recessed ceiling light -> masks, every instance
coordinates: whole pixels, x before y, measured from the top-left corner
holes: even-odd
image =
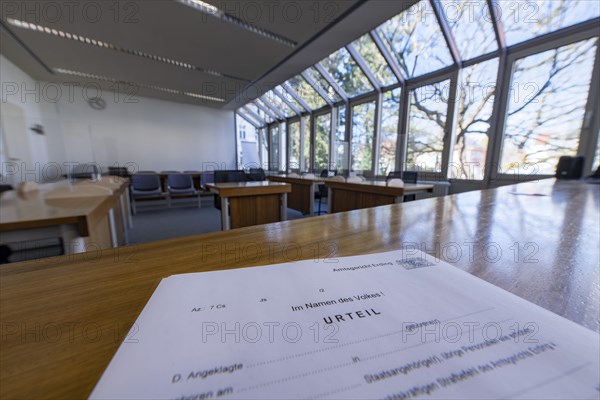
[[[200,0],[175,0],[178,2],[193,8],[211,16],[218,18],[223,22],[233,24],[246,30],[278,42],[291,47],[296,47],[298,43],[290,39],[283,36],[259,27],[234,16],[228,14],[213,5]]]
[[[54,69],[55,73],[70,75],[85,78],[110,82],[113,83],[123,83],[148,89],[150,89],[168,93],[186,96],[205,100],[224,103],[225,100],[217,97],[209,96],[198,93],[167,88],[155,85],[139,83],[121,80],[114,78],[93,74],[61,68]]]
[[[247,82],[249,80],[222,73],[216,71],[202,68],[188,63],[152,54],[147,53],[137,50],[121,47],[98,40],[85,37],[79,35],[52,29],[36,24],[11,18],[6,19],[12,25],[20,28],[27,29],[77,41],[83,43],[116,51],[168,64],[179,67],[197,71],[217,77],[226,78]]]

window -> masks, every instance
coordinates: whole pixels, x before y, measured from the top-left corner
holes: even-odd
[[[312,138],[311,129],[311,118],[312,117],[308,116],[303,117],[304,124],[303,147],[303,156],[302,171],[308,171],[310,167],[311,163],[311,151],[310,153],[311,147]]]
[[[337,83],[345,92],[348,96],[356,96],[373,90],[373,88],[360,68],[345,48],[341,48],[328,57],[321,61],[321,65],[325,68]]]
[[[368,67],[376,77],[379,82],[384,86],[392,85],[398,82],[396,77],[380,52],[375,43],[368,33],[359,38],[353,44],[364,59],[368,66]]]
[[[314,167],[315,171],[320,171],[324,169],[329,169],[329,140],[331,128],[331,113],[316,116],[315,129],[315,154]]]
[[[373,142],[376,105],[374,101],[354,106],[352,110],[351,152],[351,169],[356,172],[364,173],[373,171]]]
[[[490,120],[492,115],[496,88],[496,80],[498,68],[498,58],[463,69],[461,77],[456,104],[457,109],[455,120],[455,144],[449,171],[449,177],[457,179],[483,180],[489,136]]]
[[[386,175],[396,169],[396,150],[398,134],[399,115],[400,99],[401,91],[399,88],[392,91],[385,92],[383,95],[382,110],[382,117],[380,145],[378,166],[377,175]]]
[[[334,138],[335,142],[334,146],[335,156],[335,166],[339,173],[341,173],[348,168],[348,147],[349,145],[346,130],[346,106],[341,106],[336,109],[337,118],[336,119],[336,130]]]
[[[410,91],[410,102],[406,169],[410,170],[440,172],[447,111],[448,95],[450,80],[420,87]]]
[[[272,121],[274,121],[278,118],[282,117],[278,116],[276,112],[274,111],[260,99],[256,99],[255,102],[258,106],[262,107],[262,110],[266,110],[263,112],[270,117]]]
[[[313,66],[304,71],[321,90],[326,93],[329,101],[334,103],[342,100],[338,93],[334,89]]]
[[[287,132],[286,124],[283,122],[279,124],[280,131],[279,136],[280,144],[279,149],[280,147],[280,153],[278,170],[284,170],[287,163],[287,154],[286,150],[287,146],[287,135],[286,130]]]
[[[432,8],[428,0],[422,0],[404,12],[385,22],[377,29],[390,51],[396,58],[399,65],[405,76],[409,78],[429,73],[452,64],[452,59]]]
[[[290,123],[289,128],[289,138],[290,142],[289,159],[288,170],[300,171],[300,121],[296,122]]]
[[[513,76],[503,143],[500,167],[500,172],[516,171],[520,168],[527,168],[531,164],[535,164],[533,173],[554,174],[558,158],[563,155],[576,155],[587,101],[596,49],[597,37],[516,60],[513,66]]]
[[[258,143],[256,139],[256,128],[245,119],[239,115],[236,114],[236,125],[238,133],[237,138],[237,146],[238,158],[237,156],[238,165],[242,168],[249,165],[252,166],[260,166],[259,150]]]
[[[600,131],[598,134],[597,145],[593,163],[592,170],[595,171],[600,167]]]
[[[261,165],[263,165],[265,169],[269,169],[269,146],[267,134],[267,130],[265,128],[261,128],[259,132],[260,144],[260,153]]]
[[[279,146],[280,142],[279,137],[279,125],[272,125],[269,129],[271,142],[270,143],[270,170],[275,171],[279,170],[279,157],[280,151],[279,153],[280,148]]]
[[[282,96],[285,100],[293,105],[297,110],[301,112],[305,111],[305,108],[285,89],[280,85],[273,89]]]
[[[600,16],[600,2],[593,0],[511,0],[509,1],[499,1],[501,20],[504,27],[507,45],[511,45],[566,27]]]
[[[300,76],[298,75],[288,80],[286,84],[303,100],[314,110],[322,107],[327,104],[323,98],[317,93],[313,87]]]
[[[256,104],[252,103],[248,103],[246,106],[248,110],[252,113],[256,115],[262,120],[268,123],[270,123],[274,121],[272,117],[259,108]]]
[[[288,117],[295,115],[295,112],[278,96],[273,93],[273,91],[269,91],[264,95],[260,98],[263,102],[268,104],[272,108],[279,110],[279,112]]]
[[[441,5],[441,13],[450,27],[463,60],[467,60],[493,51],[498,48],[490,14],[486,1],[458,0],[442,0]]]

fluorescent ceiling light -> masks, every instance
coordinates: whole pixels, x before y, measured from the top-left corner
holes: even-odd
[[[234,16],[228,14],[213,5],[200,0],[176,0],[177,2],[193,8],[208,15],[218,18],[225,23],[229,23],[261,36],[278,42],[291,47],[296,47],[298,43],[290,39],[278,34],[259,27]]]
[[[217,97],[209,96],[198,93],[167,88],[155,85],[138,83],[129,81],[125,81],[110,77],[93,74],[61,68],[55,68],[54,72],[62,74],[97,80],[99,80],[114,83],[123,83],[144,88],[173,94],[182,95],[199,99],[223,103],[225,100]]]
[[[134,50],[118,46],[98,40],[89,38],[79,35],[66,32],[36,24],[11,18],[7,18],[7,22],[14,26],[21,28],[48,34],[67,39],[77,41],[83,43],[124,53],[180,67],[205,73],[213,76],[238,80],[247,82],[249,80],[225,74],[212,70],[199,67],[189,63],[143,52],[144,51]]]

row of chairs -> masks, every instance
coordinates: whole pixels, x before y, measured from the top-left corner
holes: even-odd
[[[194,182],[190,173],[169,173],[167,176],[167,193],[163,192],[161,179],[158,174],[147,171],[134,174],[131,179],[132,210],[134,214],[137,212],[136,201],[142,199],[166,199],[169,208],[171,205],[171,199],[177,197],[197,197],[198,207],[201,207],[201,193],[194,186]]]
[[[193,170],[178,171],[176,170],[168,170],[157,172],[159,171],[143,170],[142,170],[137,172],[137,174],[161,174],[165,175],[170,174],[199,174],[203,173],[201,171]]]
[[[214,171],[214,183],[230,183],[237,182],[260,181],[266,181],[266,175],[265,171],[261,168],[251,168],[247,173],[243,170],[218,170]],[[215,195],[214,198],[214,204],[215,208],[221,210],[221,201],[220,197]]]
[[[131,176],[132,209],[136,214],[136,200],[145,199],[159,199],[166,198],[168,207],[171,207],[171,198],[182,197],[197,197],[198,201],[198,207],[201,207],[201,195],[207,192],[202,190],[206,184],[211,183],[239,182],[254,181],[262,181],[266,180],[266,175],[263,169],[258,168],[256,169],[250,169],[248,173],[242,170],[219,170],[212,172],[186,171],[181,172],[175,171],[163,171],[159,174],[153,171],[140,171]],[[200,174],[200,191],[194,185],[193,178],[193,174]],[[162,184],[160,175],[167,175],[167,192],[163,192]],[[220,209],[220,199],[215,195],[215,206]]]

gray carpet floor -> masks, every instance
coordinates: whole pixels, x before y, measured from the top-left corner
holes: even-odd
[[[171,208],[167,208],[166,201],[146,201],[137,203],[137,212],[133,217],[133,228],[129,229],[128,234],[130,243],[144,243],[167,239],[189,236],[221,230],[221,213],[214,206],[213,197],[203,197],[200,209],[195,199],[178,199],[173,201]],[[288,209],[287,216],[288,220],[308,217],[295,210]],[[324,200],[320,210],[327,210],[326,200]],[[319,203],[315,202],[315,211]]]

